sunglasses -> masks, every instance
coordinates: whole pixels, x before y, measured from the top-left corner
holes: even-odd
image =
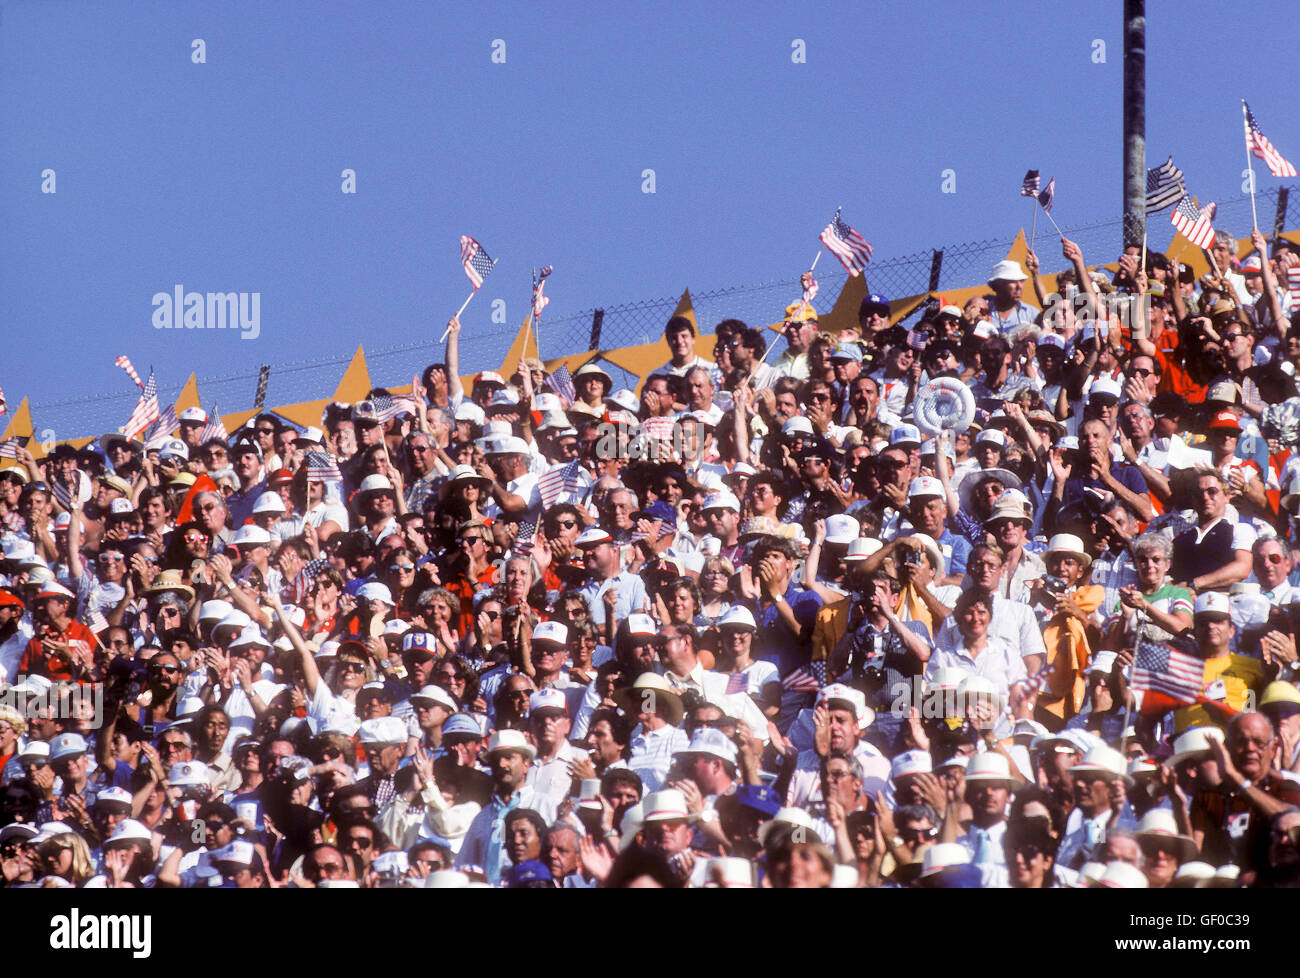
[[[106,553],[98,556],[98,562],[101,564],[121,563],[125,561],[124,555],[113,553]]]
[[[415,564],[391,564],[388,569],[392,572],[409,572],[415,570]]]
[[[158,665],[150,667],[149,672],[153,674],[165,673],[170,674],[175,673],[179,671],[179,667],[172,665]]]
[[[340,670],[345,673],[351,673],[353,672],[360,673],[364,672],[364,667],[362,664],[355,662],[345,662],[340,665]]]
[[[185,533],[184,540],[186,544],[196,544],[201,542],[206,543],[208,538],[203,534],[195,532]]]
[[[1258,559],[1265,561],[1270,564],[1276,565],[1283,564],[1285,557],[1279,553],[1272,553],[1270,554],[1266,554],[1256,555]]]

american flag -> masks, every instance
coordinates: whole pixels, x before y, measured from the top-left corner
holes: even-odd
[[[1294,265],[1287,268],[1288,290],[1292,298],[1293,308],[1300,306],[1300,265]]]
[[[146,441],[162,436],[170,435],[179,425],[179,420],[174,406],[170,404],[160,410],[158,418],[151,426],[145,437]]]
[[[543,289],[546,278],[552,273],[554,267],[549,265],[542,268],[533,287],[532,312],[535,319],[541,316],[543,308],[549,303],[550,299],[543,294]]]
[[[143,387],[140,398],[131,416],[128,420],[123,430],[125,436],[129,441],[133,439],[150,425],[159,419],[160,413],[155,376],[152,368],[147,382]]]
[[[1046,213],[1050,214],[1054,201],[1054,186],[1055,182],[1053,177],[1049,181],[1046,187],[1036,197]]]
[[[576,392],[571,375],[566,365],[561,365],[546,378],[545,386],[550,387],[564,402],[566,408],[571,407],[576,398]]]
[[[1164,712],[1177,706],[1197,703],[1203,700],[1204,673],[1205,661],[1186,651],[1186,646],[1179,643],[1158,642],[1141,639],[1137,647],[1130,680],[1131,689],[1143,692],[1141,711],[1144,715]]]
[[[372,395],[369,399],[375,407],[378,421],[382,424],[386,423],[404,412],[414,415],[416,413],[414,399],[408,395],[389,395],[380,393]]]
[[[144,385],[128,357],[124,355],[117,357],[113,363],[125,370],[128,375],[138,387],[143,387]]]
[[[531,555],[533,549],[538,526],[536,521],[526,521],[518,524],[518,528],[512,549],[516,555],[522,557]]]
[[[23,448],[29,440],[27,436],[13,436],[0,443],[0,458],[19,459],[19,449]]]
[[[334,458],[325,452],[316,450],[309,450],[304,453],[304,466],[309,480],[324,482],[334,482],[342,480],[342,475]]]
[[[645,419],[641,425],[641,430],[648,439],[669,441],[673,439],[677,418],[670,416],[659,416]]]
[[[55,481],[52,486],[52,494],[57,502],[65,509],[71,509],[72,491],[63,481]],[[79,470],[73,469],[71,475],[77,486],[78,495],[83,491],[84,483],[87,477]]]
[[[859,233],[840,219],[840,210],[838,208],[832,221],[820,235],[820,240],[842,264],[852,277],[857,277],[865,268],[872,256],[872,247]]]
[[[820,689],[822,684],[815,670],[816,666],[821,665],[824,672],[824,663],[811,663],[804,666],[800,666],[782,679],[783,690],[796,693],[816,692]]]
[[[1164,164],[1147,170],[1146,191],[1146,210],[1148,214],[1157,212],[1178,202],[1186,193],[1183,181],[1183,172],[1173,165],[1171,155]]]
[[[474,291],[478,290],[487,276],[493,269],[494,263],[476,240],[468,236],[461,236],[461,255],[463,267],[472,284]]]
[[[1247,148],[1254,156],[1264,161],[1272,174],[1277,177],[1296,177],[1298,173],[1294,165],[1284,158],[1262,134],[1254,117],[1244,99],[1242,100]]]
[[[0,389],[0,414],[3,414],[7,412],[7,404],[5,396],[2,389]]]
[[[748,679],[746,674],[742,672],[729,673],[725,694],[730,695],[747,692]]]
[[[1031,197],[1037,196],[1040,188],[1040,175],[1038,170],[1028,170],[1022,182],[1022,187],[1020,192],[1022,196]]]
[[[537,480],[537,486],[544,507],[551,508],[565,493],[577,493],[582,487],[583,474],[579,461],[575,460],[561,466],[557,465],[546,472]]]
[[[208,420],[200,435],[201,441],[205,443],[212,439],[227,440],[229,435],[220,416],[218,405],[214,403],[208,414]]]
[[[1214,230],[1211,223],[1215,212],[1215,205],[1211,203],[1203,209],[1198,209],[1189,196],[1184,196],[1171,213],[1171,223],[1193,244],[1203,249],[1209,249],[1214,241]]]
[[[806,304],[810,304],[818,292],[819,286],[811,270],[806,272],[801,276],[802,296],[802,301]]]
[[[84,617],[86,626],[93,632],[98,633],[108,628],[109,624],[100,610],[96,609],[91,609],[86,612]]]

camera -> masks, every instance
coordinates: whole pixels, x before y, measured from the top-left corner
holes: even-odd
[[[903,559],[903,564],[918,567],[921,565],[921,554],[918,549],[910,548],[905,553]]]
[[[1045,574],[1041,579],[1040,585],[1045,592],[1054,596],[1059,596],[1065,592],[1067,586],[1064,580],[1053,575]]]

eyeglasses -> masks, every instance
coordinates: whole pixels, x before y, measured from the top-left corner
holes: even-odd
[[[1130,371],[1134,377],[1139,377],[1144,378],[1151,375],[1155,372],[1148,368],[1135,368]]]
[[[556,521],[554,526],[559,529],[574,529],[577,525],[577,520],[565,520],[563,521]]]
[[[174,665],[156,665],[149,668],[149,673],[157,674],[161,673],[172,674],[179,671],[179,667]]]
[[[347,673],[351,673],[353,672],[360,673],[364,672],[364,667],[361,663],[355,662],[345,662],[339,665],[340,671]]]
[[[393,572],[409,572],[415,569],[415,564],[391,564],[388,569]]]
[[[159,746],[159,754],[167,754],[182,751],[188,749],[183,741],[164,741]]]
[[[364,851],[370,849],[373,845],[373,840],[368,838],[360,837],[352,837],[347,840],[348,847],[355,847]]]
[[[457,542],[458,547],[464,548],[467,546],[471,547],[484,542],[481,537],[460,538]]]
[[[1269,554],[1257,554],[1255,559],[1266,561],[1266,562],[1274,565],[1278,565],[1283,563],[1285,559],[1283,555],[1279,553],[1271,553]]]
[[[98,562],[101,564],[121,563],[125,561],[125,557],[117,553],[106,553],[98,555]]]
[[[196,532],[185,533],[184,540],[186,544],[196,544],[201,542],[206,543],[208,538],[203,534]]]

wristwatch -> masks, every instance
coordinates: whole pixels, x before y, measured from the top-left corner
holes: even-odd
[[[1237,788],[1238,793],[1243,793],[1253,786],[1253,781],[1249,779],[1245,779],[1240,782]]]

